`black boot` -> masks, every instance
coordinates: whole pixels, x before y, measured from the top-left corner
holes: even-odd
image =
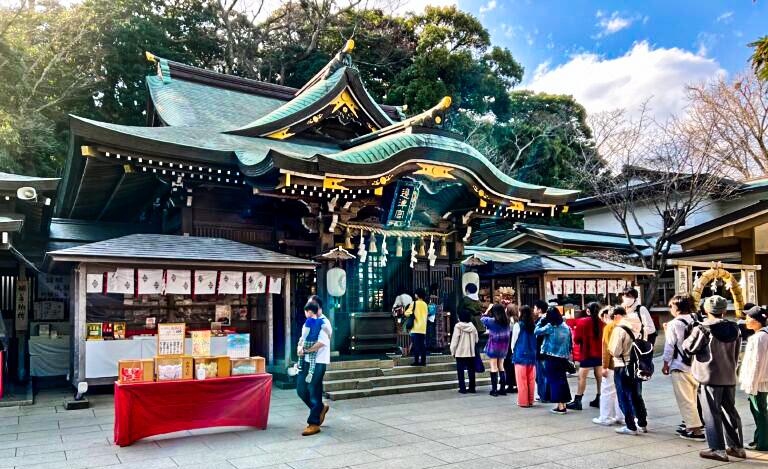
[[[465,381],[464,376],[464,369],[462,365],[457,361],[457,375],[459,387],[459,393],[464,394],[466,393]]]
[[[498,395],[502,396],[506,396],[507,395],[506,386],[506,374],[504,371],[500,371],[499,374],[499,390]]]
[[[570,410],[583,410],[582,405],[582,399],[583,395],[575,395],[574,400],[571,402],[566,404],[566,408]]]
[[[496,372],[492,372],[490,373],[491,383],[491,390],[489,394],[492,396],[496,397],[498,395],[497,391],[497,387],[498,373]]]
[[[600,406],[600,394],[598,393],[595,398],[594,400],[589,403],[589,406],[595,408],[599,408]]]

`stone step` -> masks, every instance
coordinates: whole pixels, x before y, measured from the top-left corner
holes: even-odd
[[[324,382],[324,389],[328,391],[355,390],[365,390],[375,388],[401,386],[416,384],[446,381],[457,378],[454,370],[441,372],[423,373],[405,374],[375,377],[363,379],[337,380],[339,381]],[[477,376],[484,378],[490,375],[486,372]]]
[[[367,390],[346,390],[326,392],[326,397],[333,401],[367,397],[432,391],[441,390],[458,389],[458,383],[455,375],[451,381],[443,381],[402,385],[378,387]],[[484,377],[476,379],[476,387],[486,386],[490,385],[490,378]],[[485,391],[478,390],[479,393],[484,393]]]
[[[365,379],[384,375],[384,371],[379,367],[375,367],[373,368],[345,369],[327,370],[324,377],[324,383],[341,380],[358,379]]]
[[[425,367],[407,366],[398,366],[390,368],[364,368],[356,369],[328,370],[325,375],[324,382],[327,383],[339,380],[364,379],[381,376],[389,376],[405,374],[428,373],[436,372],[455,371],[455,362],[447,362],[443,363],[437,363],[429,364]],[[489,366],[488,361],[485,366]]]
[[[455,359],[450,355],[427,355],[427,364],[453,362],[455,363]],[[394,356],[392,359],[395,366],[406,366],[413,362],[413,357]]]
[[[374,368],[378,368],[382,366],[393,366],[392,360],[383,360],[376,358],[372,359],[354,360],[336,361],[332,361],[327,368],[327,370],[346,370],[351,369]]]

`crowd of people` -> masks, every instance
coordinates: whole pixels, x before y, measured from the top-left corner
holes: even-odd
[[[637,290],[628,287],[621,293],[621,305],[603,308],[597,303],[588,304],[580,317],[568,325],[559,308],[542,300],[518,308],[511,304],[497,304],[482,308],[476,294],[477,285],[468,284],[458,312],[458,320],[453,331],[450,350],[456,360],[459,394],[476,393],[476,373],[484,371],[483,353],[490,363],[490,395],[496,397],[516,392],[518,406],[526,408],[542,403],[554,404],[550,411],[558,415],[582,410],[584,405],[600,409],[592,423],[604,426],[616,426],[615,432],[625,435],[648,433],[648,414],[643,395],[643,383],[651,379],[654,373],[653,352],[658,333],[649,311],[639,303]],[[756,427],[753,439],[746,447],[759,451],[768,451],[768,312],[754,305],[745,305],[746,321],[741,325],[725,318],[727,299],[716,295],[706,298],[698,309],[690,295],[675,295],[669,305],[673,319],[665,325],[662,374],[669,377],[682,420],[677,432],[681,438],[705,443],[710,447],[699,452],[702,458],[725,462],[731,457],[746,458],[741,420],[736,407],[736,389],[738,385],[746,394]],[[590,373],[596,378],[596,396],[587,404],[583,401]],[[578,373],[577,392],[572,396],[567,375]],[[747,338],[746,351],[740,361],[742,340]]]

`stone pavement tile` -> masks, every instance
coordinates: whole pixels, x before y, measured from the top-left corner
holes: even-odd
[[[130,461],[135,461],[153,459],[158,459],[183,454],[204,453],[208,453],[212,451],[209,447],[204,444],[196,441],[194,444],[165,447],[148,447],[144,450],[134,451],[126,451],[131,447],[121,448],[116,446],[112,446],[115,450],[122,462]]]
[[[170,457],[162,458],[123,463],[121,459],[121,465],[114,466],[114,469],[152,469],[173,468],[178,467],[174,461]],[[96,467],[105,467],[103,466],[93,466]],[[110,468],[110,465],[106,466]]]
[[[567,467],[553,462],[547,462],[542,464],[537,465],[527,466],[526,467],[533,469],[563,469]]]
[[[8,449],[4,449],[0,450],[0,458],[11,458],[16,456],[16,453],[17,449],[15,448],[6,448]]]
[[[350,442],[327,445],[314,448],[316,451],[324,456],[328,456],[382,448],[399,448],[392,442],[383,438],[371,438],[373,439],[368,439]]]
[[[361,452],[340,454],[341,455],[325,456],[312,459],[289,462],[287,464],[295,469],[334,469],[364,464],[372,462],[381,461],[383,458],[378,457],[366,451]]]
[[[230,463],[239,469],[277,465],[282,464],[321,457],[319,453],[310,449],[302,449],[293,451],[285,451],[277,453],[271,453],[248,456],[244,457],[228,458]]]
[[[60,461],[43,463],[28,465],[24,464],[15,467],[18,469],[80,469],[91,468],[97,466],[114,466],[120,464],[120,462],[116,455],[111,455],[101,456],[95,457],[90,457],[78,459],[68,459],[65,461]]]
[[[439,466],[443,467],[445,463],[437,458],[423,454],[418,454],[416,455],[384,460],[369,463],[360,465],[352,466],[352,469],[422,469]]]
[[[342,427],[337,429],[324,426],[322,432],[326,435],[331,436],[340,442],[353,442],[373,438],[384,438],[388,440],[397,439],[402,439],[405,441],[412,441],[421,437],[407,432],[390,427],[389,428],[372,431],[349,430]],[[297,430],[294,435],[300,435],[301,430]]]
[[[531,465],[535,465],[558,460],[559,459],[570,457],[569,453],[563,453],[547,449],[539,449],[535,450],[503,454],[489,458],[493,461],[501,463],[513,467],[523,467]]]
[[[415,436],[411,434],[407,433],[402,433],[404,434],[389,436],[385,436],[384,438],[389,441],[393,443],[398,445],[428,441],[428,439],[420,436]]]
[[[58,429],[58,422],[54,420],[52,421],[48,421],[23,424],[18,424],[4,425],[0,426],[0,434],[30,432],[40,430]]]
[[[89,408],[89,409],[74,410],[62,412],[56,412],[54,408],[54,413],[50,413],[27,415],[23,415],[19,417],[19,423],[31,423],[50,420],[69,420],[87,418],[95,418],[93,409]]]
[[[609,469],[629,464],[638,463],[650,459],[651,454],[646,458],[631,456],[615,452],[600,453],[563,459],[557,459],[556,461],[558,464],[577,469],[583,468],[598,469]]]
[[[33,446],[52,443],[61,442],[61,438],[57,436],[54,437],[48,436],[40,438],[30,438],[26,439],[12,440],[0,442],[0,449],[15,448],[29,446]]]
[[[579,432],[570,431],[554,433],[553,436],[569,440],[573,442],[583,441],[587,441],[616,435],[614,428],[603,427],[601,428],[597,428],[577,431]]]
[[[700,458],[698,452],[658,459],[655,459],[650,462],[647,461],[636,464],[618,466],[622,469],[648,469],[649,465],[660,468],[664,468],[707,469],[718,466],[722,466],[724,463],[716,461]]]
[[[462,450],[467,451],[481,457],[488,457],[495,456],[512,452],[511,450],[491,444],[483,444],[471,446],[463,447]]]
[[[339,441],[330,436],[321,434],[310,437],[306,437],[292,441],[285,441],[273,443],[259,444],[258,446],[263,450],[268,453],[287,451],[292,451],[298,449],[310,448],[336,444]]]
[[[0,426],[9,425],[15,425],[19,424],[19,421],[20,417],[16,416],[9,416],[7,417],[0,417]]]
[[[446,445],[460,448],[464,447],[490,443],[494,443],[508,439],[508,436],[497,433],[492,433],[488,434],[484,433],[477,433],[479,434],[466,435],[448,438],[442,438],[435,440]]]
[[[413,431],[411,434],[427,438],[432,438],[436,439],[441,438],[450,438],[455,437],[460,435],[450,430],[444,429],[431,429],[429,430],[425,430]]]
[[[30,455],[0,458],[0,467],[9,466],[15,466],[25,464],[41,463],[46,462],[64,461],[66,458],[64,452],[60,451],[61,452],[55,452]]]
[[[0,442],[17,440],[18,438],[18,434],[14,433],[11,433],[7,434],[1,434],[0,437]]]
[[[114,424],[114,418],[105,416],[99,417],[91,416],[93,417],[79,418],[65,419],[59,420],[59,428],[63,429],[67,428],[92,426],[99,425],[107,425],[111,428]]]
[[[453,448],[429,454],[429,456],[440,459],[446,463],[450,464],[462,462],[479,458],[476,454],[460,449]]]
[[[641,438],[625,437],[625,439],[637,443],[634,445],[625,447],[616,451],[620,453],[648,459],[659,459],[706,449],[707,445],[704,443],[687,441],[679,438],[673,441],[665,442],[656,442],[643,444],[637,441]]]
[[[434,441],[425,441],[423,442],[406,444],[404,445],[399,445],[395,451],[391,448],[370,449],[369,452],[384,459],[395,457],[399,455],[407,455],[411,456],[434,453],[452,448],[448,446]]]
[[[593,454],[616,450],[620,450],[624,448],[634,447],[640,443],[637,439],[630,438],[622,435],[615,435],[588,441],[584,441],[566,444],[557,446],[557,450],[566,452],[576,456]],[[645,453],[641,452],[637,456],[641,456]],[[630,455],[636,455],[631,452]]]
[[[506,440],[491,444],[508,451],[506,452],[520,452],[533,450],[548,447],[563,445],[569,443],[569,441],[564,439],[548,436],[545,438],[538,437],[518,438],[510,438]]]
[[[232,467],[227,460],[232,458],[228,451],[219,451],[217,452],[186,454],[181,454],[170,457],[180,467],[187,467],[196,464],[205,464],[214,465],[218,463],[223,465],[225,467]]]

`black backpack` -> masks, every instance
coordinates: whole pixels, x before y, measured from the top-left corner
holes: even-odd
[[[693,357],[694,356],[683,350],[680,350],[676,342],[674,346],[673,359],[679,357],[685,366],[692,366]],[[689,323],[685,323],[686,325],[683,340],[687,339],[691,334],[694,328],[700,324],[692,314],[691,316],[692,321]],[[674,320],[680,320],[678,317]]]
[[[641,327],[641,332],[639,338],[635,338],[631,329],[625,326],[621,326],[632,339],[632,344],[629,351],[629,358],[625,361],[626,365],[624,371],[630,378],[642,381],[646,381],[650,380],[654,372],[653,355],[653,345],[643,338],[643,327]]]

